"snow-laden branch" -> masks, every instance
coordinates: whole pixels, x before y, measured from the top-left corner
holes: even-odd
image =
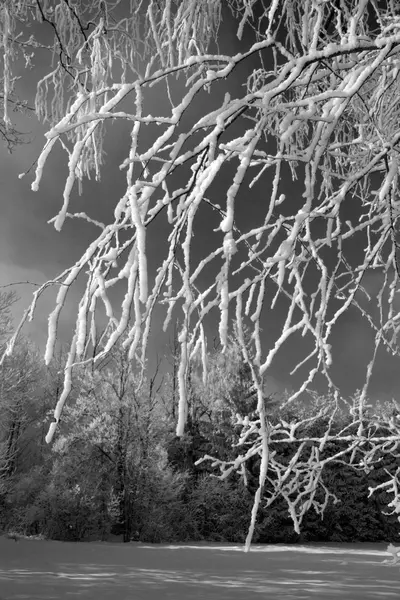
[[[378,447],[393,450],[398,444],[396,424],[375,435],[365,424],[366,399],[379,348],[399,356],[397,295],[399,279],[397,230],[400,212],[397,194],[399,169],[400,13],[395,2],[381,8],[362,0],[346,3],[272,1],[267,9],[263,3],[229,0],[232,17],[222,11],[223,0],[132,1],[130,13],[123,16],[111,2],[101,11],[98,0],[90,0],[72,14],[65,2],[43,3],[40,19],[52,23],[55,41],[51,51],[58,61],[38,83],[36,102],[37,116],[50,123],[47,140],[37,161],[33,190],[39,190],[49,156],[58,144],[66,154],[68,167],[61,208],[52,221],[60,231],[66,218],[79,217],[102,229],[73,267],[35,292],[33,303],[23,320],[32,317],[38,297],[51,282],[59,285],[55,308],[49,318],[46,362],[51,360],[56,341],[58,324],[70,287],[86,275],[66,371],[65,384],[47,440],[53,436],[77,363],[102,360],[122,338],[128,357],[145,371],[147,348],[156,307],[166,307],[165,328],[175,318],[181,322],[180,343],[178,436],[185,431],[189,364],[197,352],[201,353],[206,378],[207,330],[216,330],[225,349],[234,316],[242,354],[250,369],[258,399],[257,418],[242,422],[244,455],[232,465],[220,463],[224,474],[242,468],[249,457],[260,454],[261,467],[248,544],[267,482],[286,499],[296,528],[311,504],[322,511],[330,494],[323,484],[324,449],[336,439],[345,445],[334,457],[360,457],[365,468],[372,468]],[[319,373],[337,400],[326,420],[327,428],[322,437],[302,436],[294,423],[274,427],[263,404],[263,386],[283,351],[304,338],[304,351],[296,364],[288,365],[287,377],[301,374],[302,380],[287,398],[286,406],[301,399]],[[340,391],[331,368],[336,356],[333,341],[343,314],[357,310],[375,335],[358,403],[352,414],[356,431],[331,432]],[[93,216],[69,211],[71,196],[92,173],[99,180],[106,158],[104,150],[111,120],[125,121],[131,134],[120,169],[126,171],[126,187],[122,196],[114,199],[113,217],[104,225]],[[9,52],[18,52],[13,36],[17,20],[22,26],[34,17],[28,0],[8,4],[3,18],[3,45],[6,70],[10,67]],[[224,29],[218,30],[222,16],[236,24],[241,46],[219,54],[218,43],[225,46]],[[298,444],[293,463],[279,465],[270,444]],[[95,338],[99,299],[110,323],[100,345]],[[119,312],[113,305],[110,294],[116,286],[125,288]],[[150,266],[149,248],[160,249],[159,264]],[[161,98],[159,114],[151,114],[149,99]],[[33,50],[44,45],[28,35],[26,43]],[[250,346],[243,337],[245,326],[251,329]],[[316,500],[319,487],[325,492],[324,501]],[[372,277],[379,289],[370,290]]]

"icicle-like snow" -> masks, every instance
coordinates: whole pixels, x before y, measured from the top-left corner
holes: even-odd
[[[63,407],[72,387],[72,366],[74,362],[75,358],[75,351],[76,337],[74,336],[71,344],[71,348],[68,355],[67,362],[65,367],[64,376],[64,384],[62,392],[60,397],[56,405],[54,412],[54,422],[51,423],[49,430],[45,438],[46,443],[50,444],[52,440],[58,424],[59,423]]]
[[[129,197],[132,220],[136,229],[137,251],[138,255],[137,255],[139,267],[139,275],[140,299],[142,303],[146,303],[148,295],[148,276],[147,269],[146,246],[146,230],[143,224],[139,209],[135,186],[132,187]]]

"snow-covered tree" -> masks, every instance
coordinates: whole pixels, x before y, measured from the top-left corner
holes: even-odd
[[[18,301],[17,295],[13,292],[6,292],[2,291],[0,294],[0,343],[2,347],[9,336],[12,329],[12,322],[11,307]]]
[[[46,361],[52,361],[58,322],[69,289],[81,274],[88,280],[80,302],[61,395],[47,439],[51,441],[70,389],[74,364],[84,361],[101,361],[123,335],[128,357],[144,368],[153,314],[159,303],[166,307],[165,328],[173,318],[180,318],[179,413],[176,434],[183,435],[187,409],[187,380],[191,358],[201,352],[206,374],[207,326],[218,310],[220,343],[226,347],[232,316],[236,319],[243,360],[248,364],[258,398],[258,419],[242,419],[244,456],[233,465],[220,464],[225,474],[255,453],[261,454],[260,479],[252,517],[252,528],[270,468],[275,472],[276,491],[286,498],[296,529],[322,483],[323,449],[331,434],[329,416],[339,409],[340,391],[332,373],[332,337],[345,311],[358,309],[375,337],[362,391],[350,407],[357,433],[334,433],[349,443],[345,452],[367,469],[373,465],[375,448],[383,444],[394,453],[400,441],[398,422],[388,422],[385,439],[374,435],[375,425],[364,416],[367,392],[379,348],[398,356],[398,260],[399,91],[400,5],[393,0],[154,0],[142,1],[94,0],[4,0],[1,11],[4,70],[4,122],[9,118],[9,91],[14,71],[24,56],[49,51],[49,72],[37,82],[36,113],[49,127],[31,187],[36,192],[46,172],[46,160],[57,145],[65,151],[69,169],[59,212],[52,221],[59,231],[67,218],[82,218],[99,227],[99,233],[79,260],[52,282],[59,288],[55,310],[50,314]],[[305,352],[291,373],[306,370],[303,381],[286,400],[291,403],[312,386],[317,373],[323,376],[332,394],[320,413],[329,423],[323,438],[298,440],[296,425],[284,421],[272,428],[263,401],[264,381],[282,351],[302,334]],[[122,120],[131,131],[121,166],[127,190],[114,200],[113,220],[101,224],[94,215],[70,212],[69,201],[76,185],[84,194],[84,179],[92,175],[98,180],[106,164],[103,143],[109,134],[108,122]],[[165,218],[168,235],[154,242],[165,249],[157,269],[150,269],[147,258],[154,223]],[[300,442],[290,465],[280,464],[269,450],[271,438]],[[261,323],[275,318],[277,304],[286,308],[286,315],[275,339],[263,337]],[[251,208],[250,190],[261,190],[264,204],[255,224],[242,218]],[[104,305],[110,323],[99,344],[96,332],[97,305]],[[123,283],[127,289],[119,311],[108,296],[114,285]],[[371,298],[364,283],[369,273],[379,274],[380,288]],[[226,21],[237,29],[237,47],[228,44],[222,32]],[[394,494],[393,510],[400,511],[397,475],[387,483]],[[156,95],[165,99],[160,114],[151,114],[149,100]],[[206,241],[197,224],[207,210],[210,227]],[[285,197],[287,177],[297,180],[295,198]],[[38,290],[24,319],[31,318],[45,285]],[[247,325],[252,331],[252,350],[249,354],[243,333]],[[366,437],[373,450],[362,450]]]
[[[26,340],[20,339],[12,356],[7,358],[0,367],[0,486],[7,484],[12,475],[18,470],[22,470],[24,463],[29,462],[29,452],[27,448],[29,444],[29,429],[34,423],[39,410],[37,403],[38,392],[43,374],[42,364],[35,348]]]

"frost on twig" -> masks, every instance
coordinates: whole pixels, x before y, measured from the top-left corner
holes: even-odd
[[[287,420],[283,407],[268,420],[268,461],[264,473],[259,465],[259,489],[255,501],[266,509],[281,497],[285,502],[296,533],[300,534],[302,520],[311,508],[323,518],[325,510],[331,500],[335,505],[339,500],[329,489],[326,479],[327,470],[334,465],[341,465],[370,473],[382,459],[382,453],[395,452],[400,444],[400,424],[388,435],[392,420],[381,413],[379,417],[370,411],[362,417],[363,435],[358,434],[360,422],[357,418],[349,422],[349,413],[357,414],[360,397],[360,392],[349,401],[336,397],[314,397],[314,407],[301,410],[296,422]],[[208,460],[213,468],[220,471],[219,478],[224,480],[236,471],[244,476],[248,464],[265,455],[263,450],[264,434],[260,427],[260,419],[237,415],[236,425],[242,429],[236,446],[237,456],[234,460],[222,460],[217,457],[207,455],[198,460],[197,465]],[[392,474],[385,469],[389,480],[375,487],[370,487],[370,495],[383,487],[394,499],[387,505],[394,508],[388,514],[399,513],[398,473]],[[253,512],[251,532],[255,528],[257,512]],[[246,550],[250,550],[251,536],[247,536]],[[324,435],[320,433],[322,426],[326,429]]]
[[[349,454],[352,464],[357,456],[363,469],[373,468],[377,449],[387,443],[391,452],[400,440],[396,423],[376,436],[365,420],[368,388],[380,349],[398,357],[398,301],[399,143],[400,47],[399,6],[391,1],[382,8],[362,0],[347,2],[291,2],[275,0],[269,4],[239,0],[132,1],[126,15],[111,2],[88,1],[72,9],[68,2],[38,3],[34,14],[28,0],[6,4],[4,52],[9,51],[17,21],[23,29],[34,17],[53,28],[55,61],[37,85],[36,113],[49,127],[46,144],[36,163],[35,191],[46,174],[47,159],[56,146],[66,153],[68,172],[59,211],[52,222],[61,231],[76,186],[83,192],[85,177],[101,178],[106,159],[104,148],[112,121],[124,122],[131,133],[121,167],[127,184],[122,196],[114,198],[113,218],[104,226],[94,215],[76,214],[102,229],[79,260],[61,278],[55,307],[50,316],[46,361],[51,360],[68,291],[79,277],[86,277],[86,288],[79,303],[63,391],[56,410],[56,423],[67,397],[75,364],[86,360],[101,361],[122,337],[130,359],[144,370],[155,309],[165,308],[165,328],[174,319],[180,319],[179,415],[176,432],[181,436],[185,428],[189,363],[196,353],[207,356],[206,330],[218,328],[219,339],[225,348],[234,316],[244,359],[249,365],[258,400],[257,417],[242,423],[244,445],[251,440],[241,464],[222,465],[224,473],[243,466],[245,459],[256,452],[261,458],[260,479],[252,520],[253,525],[266,482],[286,499],[295,528],[322,489],[321,512],[329,493],[323,483],[324,450],[336,435],[345,445],[335,457]],[[299,429],[289,422],[276,431],[263,404],[263,385],[286,348],[304,343],[304,352],[296,364],[288,365],[287,377],[296,376],[302,379],[287,399],[287,406],[302,399],[319,375],[338,404],[341,393],[332,367],[335,357],[334,338],[345,312],[359,313],[374,337],[363,385],[352,411],[354,430],[331,434],[332,414],[326,415],[327,433],[318,439],[299,437]],[[242,43],[229,54],[220,52],[218,28],[222,17],[235,26]],[[296,447],[294,464],[279,464],[270,446],[283,440]],[[96,317],[102,304],[110,324],[100,345],[96,339]],[[118,311],[110,299],[115,287],[125,290]],[[149,247],[161,249],[158,264],[150,266]],[[253,212],[253,196],[259,198],[257,220],[246,218]],[[251,331],[250,350],[240,333],[247,326]],[[164,99],[157,113],[150,108],[155,97]],[[372,296],[367,282],[372,278],[378,284]],[[296,182],[291,196],[286,183],[289,178]],[[164,239],[155,226],[163,221]],[[198,225],[207,223],[207,236]]]

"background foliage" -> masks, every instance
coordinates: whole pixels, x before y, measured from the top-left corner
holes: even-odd
[[[13,454],[1,453],[0,529],[28,535],[40,535],[59,540],[114,540],[151,542],[196,541],[243,542],[246,537],[254,494],[258,486],[260,456],[248,461],[243,472],[234,472],[222,482],[218,477],[218,469],[207,461],[195,464],[207,452],[231,461],[238,453],[239,430],[234,426],[236,412],[254,409],[251,378],[232,338],[227,356],[216,350],[209,356],[209,380],[204,383],[192,365],[190,415],[183,438],[175,437],[173,415],[173,367],[169,376],[154,378],[136,391],[135,378],[120,354],[100,371],[81,370],[54,444],[50,447],[43,443],[43,429],[57,382],[54,372],[45,367],[30,343],[22,341],[20,350],[2,368],[6,381],[12,381],[19,372],[19,396],[11,386],[2,388],[1,404],[7,419],[3,420],[0,443],[6,450],[13,438]],[[313,508],[307,512],[300,535],[296,534],[285,501],[278,498],[268,507],[261,503],[253,540],[258,543],[320,541],[398,541],[400,524],[396,516],[382,514],[392,497],[383,490],[368,499],[368,487],[387,480],[387,472],[395,473],[399,456],[381,452],[375,470],[368,472],[345,463],[348,458],[325,467],[324,482],[339,501],[335,504],[331,498],[322,518]],[[264,398],[270,407],[272,423],[282,419],[299,420],[316,413],[327,399],[315,394],[306,405],[300,402],[287,409],[280,408],[284,398]],[[295,451],[293,444],[277,444],[273,449],[282,461],[289,462]],[[310,435],[320,435],[327,424],[313,420]],[[393,410],[391,403],[380,403],[378,408],[386,418]],[[343,411],[337,418],[337,429],[352,418]],[[332,442],[326,453],[336,453],[339,442]],[[264,499],[268,498],[272,488],[266,481]],[[11,438],[16,427],[19,432],[17,437]]]

